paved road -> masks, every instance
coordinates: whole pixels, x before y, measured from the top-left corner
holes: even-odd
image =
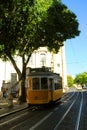
[[[73,90],[64,95],[64,96],[61,101],[61,103],[58,103],[53,106],[51,106],[44,108],[34,108],[30,110],[30,109],[25,110],[13,115],[9,115],[9,117],[5,117],[7,118],[1,120],[0,123],[0,128],[5,130],[20,130],[18,129],[25,130],[87,130],[87,91],[76,91]]]

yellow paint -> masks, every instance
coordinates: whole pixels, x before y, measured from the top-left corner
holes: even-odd
[[[62,94],[62,90],[54,90],[56,91],[48,90],[35,90],[31,91],[33,90],[28,90],[27,93],[27,103],[30,104],[46,104],[50,102],[51,101],[55,101],[60,98],[61,98],[63,93]]]
[[[59,90],[54,90],[53,93],[53,101],[57,101],[56,100],[61,98],[63,94],[63,93],[62,89],[57,89]]]

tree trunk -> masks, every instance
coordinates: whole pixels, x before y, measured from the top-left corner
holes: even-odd
[[[20,103],[25,102],[26,102],[26,90],[25,86],[26,76],[26,66],[29,60],[29,56],[26,64],[25,59],[25,54],[23,54],[22,59],[22,74],[21,72],[17,65],[15,61],[11,55],[8,55],[8,56],[14,67],[18,75],[19,83],[19,101]]]
[[[25,82],[24,78],[22,78],[19,83],[19,97],[18,101],[19,99],[19,103],[26,102],[26,95]]]
[[[25,86],[26,76],[26,70],[25,57],[23,55],[22,60],[22,65],[23,65],[21,78],[19,88],[20,86],[19,93],[19,102],[26,102],[26,90]]]

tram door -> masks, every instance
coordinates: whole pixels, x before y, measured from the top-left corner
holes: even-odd
[[[48,83],[49,85],[50,97],[50,101],[54,100],[53,99],[53,92],[54,86],[52,77],[51,79],[50,77],[48,81],[50,82]]]

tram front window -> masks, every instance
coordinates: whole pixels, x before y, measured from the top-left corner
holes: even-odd
[[[53,86],[52,84],[53,80],[54,79],[49,78],[49,89],[52,90]]]
[[[33,78],[33,88],[34,90],[39,89],[41,88],[38,86],[40,86],[39,83],[39,78]]]
[[[48,89],[48,85],[47,78],[41,78],[41,89]]]

